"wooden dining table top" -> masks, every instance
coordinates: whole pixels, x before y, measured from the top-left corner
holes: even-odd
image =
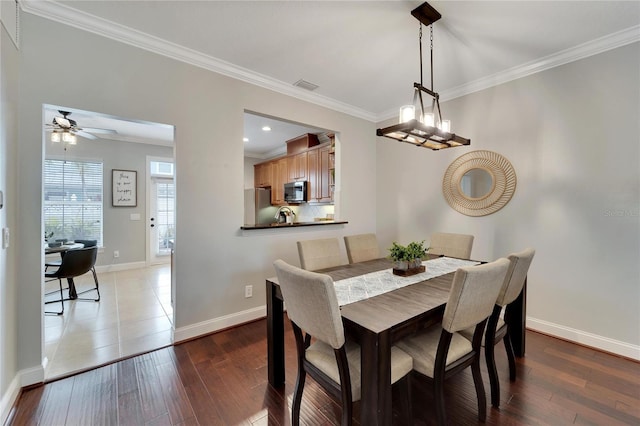
[[[398,327],[428,312],[432,313],[439,308],[443,309],[448,299],[454,272],[447,274],[420,282],[419,285],[410,285],[363,300],[341,306],[341,314],[348,327],[350,323],[357,327],[365,328],[373,332],[380,332]],[[331,276],[334,281],[360,276],[373,272],[393,268],[393,262],[385,258],[329,268],[317,271]],[[440,256],[430,256],[430,260]]]

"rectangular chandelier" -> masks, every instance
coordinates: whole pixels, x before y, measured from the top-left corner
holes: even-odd
[[[451,121],[442,119],[439,101],[439,94],[433,90],[433,33],[432,24],[442,17],[432,6],[425,2],[410,13],[420,21],[420,83],[414,83],[414,96],[412,105],[403,106],[400,110],[399,124],[376,130],[377,136],[387,137],[402,142],[435,150],[439,150],[453,147],[470,145],[470,139],[464,138],[451,132]],[[422,83],[422,24],[431,26],[431,44],[430,48],[431,58],[431,89],[425,87]],[[425,112],[423,97],[423,92],[432,98],[432,103],[430,111]],[[420,111],[417,119],[415,106],[417,99]]]

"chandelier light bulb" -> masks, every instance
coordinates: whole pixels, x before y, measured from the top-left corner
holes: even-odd
[[[434,114],[432,113],[424,113],[423,118],[423,123],[424,125],[433,127],[434,125]]]
[[[450,120],[442,120],[440,129],[444,132],[450,133],[451,129],[451,124]]]
[[[415,119],[415,106],[413,105],[405,105],[400,108],[399,119],[399,123],[405,123],[411,120]]]

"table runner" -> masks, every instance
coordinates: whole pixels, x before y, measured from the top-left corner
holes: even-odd
[[[363,275],[337,281],[334,284],[338,300],[340,306],[366,299],[372,297],[406,286],[450,273],[455,271],[461,267],[476,265],[481,262],[445,257],[442,257],[421,262],[426,266],[426,271],[421,273],[406,277],[399,276],[392,273],[392,269],[388,269],[374,272]]]

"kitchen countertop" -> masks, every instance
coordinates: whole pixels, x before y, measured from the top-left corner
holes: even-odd
[[[319,226],[341,224],[347,224],[349,221],[328,221],[324,220],[322,221],[298,222],[286,224],[288,223],[257,224],[259,225],[245,225],[240,227],[240,229],[245,230],[270,229],[285,228],[290,228],[308,226]]]

